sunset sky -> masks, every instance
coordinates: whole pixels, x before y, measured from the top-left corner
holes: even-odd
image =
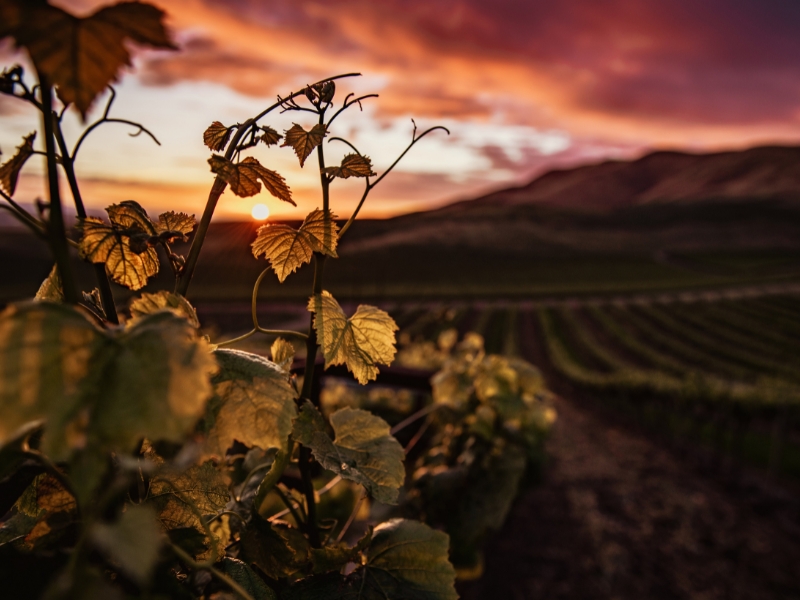
[[[136,51],[135,67],[124,74],[111,115],[143,122],[162,141],[160,148],[144,136],[130,138],[126,126],[105,125],[83,147],[77,166],[87,201],[94,209],[131,197],[154,213],[168,208],[200,214],[212,180],[201,132],[213,121],[239,123],[289,92],[330,75],[358,70],[364,76],[342,82],[336,92],[339,102],[348,91],[381,95],[339,118],[332,134],[348,137],[362,152],[371,156],[379,173],[403,150],[412,133],[411,117],[420,127],[445,124],[453,135],[433,134],[420,143],[374,193],[362,215],[384,216],[428,208],[504,186],[524,183],[544,170],[612,158],[631,158],[658,147],[706,151],[770,143],[800,143],[800,0],[563,0],[559,2],[512,0],[328,0],[172,0],[155,3],[168,12],[168,22],[181,52]],[[298,203],[296,210],[267,194],[244,200],[225,192],[218,214],[228,218],[245,217],[257,202],[267,203],[275,216],[301,217],[319,205],[316,160],[301,170],[290,148],[255,148],[254,156],[286,177]],[[37,115],[20,102],[0,96],[0,148],[6,161],[24,136],[38,126]],[[332,199],[336,213],[346,217],[359,198],[361,183],[337,182]],[[39,158],[26,167],[16,198],[28,202],[41,193]],[[311,114],[284,114],[264,121],[280,131],[297,122],[309,127]],[[106,3],[92,0],[60,0],[54,3],[82,14]],[[7,66],[20,59],[7,43],[0,47],[0,65]],[[346,147],[329,143],[329,164],[339,161]],[[75,140],[81,125],[74,116],[69,119],[68,136]]]

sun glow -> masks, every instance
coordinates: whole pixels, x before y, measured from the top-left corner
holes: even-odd
[[[269,207],[264,204],[260,203],[253,206],[251,213],[253,219],[261,221],[266,219],[269,217],[270,213]]]

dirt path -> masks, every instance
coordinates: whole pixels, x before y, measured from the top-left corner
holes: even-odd
[[[504,528],[490,539],[485,550],[485,574],[481,580],[459,586],[465,600],[502,598],[512,600],[566,599],[573,600],[615,599],[770,600],[800,599],[800,492],[772,484],[758,474],[721,470],[695,458],[679,457],[663,439],[655,438],[636,425],[620,421],[612,412],[601,409],[597,399],[586,397],[553,377],[531,318],[523,318],[521,342],[522,354],[543,368],[560,398],[555,402],[559,417],[548,443],[549,461],[541,485],[521,493]]]
[[[560,599],[780,599],[800,598],[800,517],[795,500],[741,484],[726,486],[720,479],[703,475],[645,437],[608,423],[602,417],[563,400],[558,400],[559,421],[548,446],[551,460],[542,485],[521,495],[504,530],[497,534],[486,547],[486,571],[482,580],[463,586],[463,598]]]

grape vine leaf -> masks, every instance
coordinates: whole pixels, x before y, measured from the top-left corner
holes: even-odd
[[[295,229],[285,224],[268,224],[261,226],[258,230],[256,239],[252,244],[253,255],[257,258],[263,254],[269,261],[280,282],[304,264],[309,263],[315,251],[337,258],[336,248],[338,240],[338,227],[335,222],[336,216],[328,212],[327,219],[324,211],[317,209],[309,214],[299,228]]]
[[[146,586],[158,560],[163,538],[153,507],[145,505],[127,505],[125,511],[115,523],[97,523],[90,530],[89,536],[94,546],[112,559],[124,573],[140,586]]]
[[[35,131],[24,138],[22,144],[18,147],[15,155],[0,167],[0,186],[8,195],[12,196],[15,192],[19,174],[26,161],[33,155],[34,150],[33,143],[37,134]]]
[[[249,447],[288,449],[288,439],[292,429],[292,420],[296,415],[295,394],[283,370],[276,364],[260,356],[237,350],[219,349],[213,353],[221,369],[214,379],[214,398],[209,402],[204,425],[207,435],[205,450],[206,455],[223,458],[235,439]]]
[[[368,305],[360,305],[352,317],[347,318],[337,301],[329,292],[324,291],[319,295],[312,296],[309,301],[308,310],[314,313],[314,325],[325,360],[325,366],[345,364],[359,382],[365,384],[378,376],[378,364],[390,365],[396,352],[395,343],[395,331],[399,330],[393,319],[384,311]]]
[[[241,535],[242,556],[249,563],[255,565],[269,577],[278,579],[291,576],[306,569],[311,559],[311,548],[307,540],[300,531],[278,522],[271,523],[263,519],[256,519],[252,526],[244,530]]]
[[[162,235],[171,233],[187,235],[193,231],[196,224],[195,216],[180,212],[169,211],[160,215],[155,225],[155,229],[159,235]],[[176,235],[173,237],[180,237]]]
[[[157,233],[155,225],[150,219],[146,211],[138,202],[131,200],[127,200],[110,206],[105,209],[112,224],[122,229],[143,234],[153,235]]]
[[[288,372],[292,365],[295,354],[295,348],[291,343],[284,339],[279,337],[273,343],[271,347],[271,355],[272,361],[280,367],[284,372]]]
[[[294,424],[292,438],[310,448],[315,458],[323,467],[336,473],[342,477],[363,485],[377,501],[387,504],[396,504],[399,490],[405,480],[405,471],[403,466],[404,452],[402,447],[390,433],[390,427],[383,419],[361,409],[343,408],[332,414],[330,420],[335,436],[334,441],[328,436],[324,419],[316,408],[306,399]]]
[[[63,302],[64,297],[61,279],[55,264],[48,275],[41,285],[34,298],[37,301]]]
[[[152,477],[148,492],[147,503],[155,509],[159,521],[163,529],[168,532],[192,530],[204,537],[206,533],[201,518],[215,514],[224,509],[230,498],[230,493],[220,474],[209,461],[180,472],[164,469]],[[146,452],[146,456],[158,464],[164,462],[151,451]],[[220,545],[217,539],[207,540],[206,545]],[[208,554],[199,547],[196,556],[205,556]]]
[[[135,252],[131,247],[131,238],[112,225],[108,225],[101,219],[93,217],[87,217],[81,221],[82,235],[79,246],[79,256],[93,263],[103,263],[107,273],[112,280],[135,291],[145,286],[149,278],[157,274],[159,269],[159,264],[156,249],[147,246],[142,253]]]
[[[159,49],[175,49],[163,24],[164,12],[151,5],[138,2],[121,2],[115,5],[103,7],[87,17],[76,17],[59,8],[41,1],[19,0],[4,0],[0,5],[0,39],[9,36],[15,38],[16,46],[26,48],[38,72],[57,88],[59,96],[65,104],[74,103],[84,119],[96,96],[116,79],[121,68],[131,64],[130,55],[126,46],[129,41]]]
[[[166,291],[161,291],[154,293],[144,293],[139,297],[132,300],[130,304],[130,310],[132,318],[131,324],[136,322],[140,318],[146,315],[152,314],[161,310],[169,310],[178,315],[183,317],[188,320],[193,327],[199,327],[199,322],[196,311],[186,298],[178,294]]]
[[[205,131],[203,134],[203,141],[206,146],[213,151],[221,151],[225,149],[233,129],[224,125],[218,121],[214,121]]]
[[[293,148],[299,160],[302,168],[306,159],[316,147],[320,145],[327,134],[327,127],[323,124],[316,124],[308,131],[304,130],[303,127],[295,123],[290,129],[285,131],[285,137],[284,142],[281,147],[289,146]]]
[[[326,167],[323,172],[334,177],[344,178],[357,177],[368,177],[377,175],[372,170],[372,164],[370,158],[366,156],[354,153],[350,153],[344,157],[339,166],[335,167]]]
[[[221,562],[220,567],[228,576],[239,584],[251,596],[253,600],[278,600],[276,593],[264,583],[262,579],[247,564],[240,560],[226,556]]]
[[[271,127],[267,126],[262,126],[261,129],[263,132],[259,139],[266,145],[268,146],[276,144],[283,136]]]
[[[247,157],[238,163],[234,163],[219,155],[213,155],[209,160],[211,170],[229,184],[232,192],[239,197],[248,197],[253,196],[260,192],[262,186],[259,180],[264,183],[265,188],[275,197],[296,206],[290,190],[283,177],[279,174],[262,166],[256,158]]]
[[[445,533],[437,531],[420,522],[402,519],[394,519],[376,526],[370,545],[365,552],[365,564],[346,576],[336,572],[308,577],[291,585],[283,594],[284,600],[302,600],[306,598],[324,598],[328,600],[384,600],[388,598],[412,598],[416,600],[455,600],[459,597],[455,589],[455,570],[448,559],[449,538]]]
[[[41,449],[54,460],[66,460],[73,450],[85,448],[129,452],[142,437],[181,441],[197,422],[212,391],[211,376],[218,368],[206,342],[186,320],[168,312],[147,315],[127,329],[100,330],[80,309],[61,304],[33,302],[12,305],[0,315],[0,444],[20,426],[32,421],[46,420]]]
[[[341,570],[349,562],[360,563],[359,554],[367,548],[371,542],[373,532],[371,527],[366,534],[352,547],[348,546],[345,542],[337,542],[324,546],[320,549],[314,548],[311,549],[311,557],[313,565],[313,573],[318,574]]]

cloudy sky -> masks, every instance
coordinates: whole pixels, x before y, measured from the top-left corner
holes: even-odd
[[[613,158],[631,158],[658,147],[700,151],[737,148],[766,143],[797,144],[800,138],[800,3],[796,0],[438,0],[171,0],[160,2],[181,52],[137,51],[134,68],[123,76],[111,115],[141,121],[161,139],[161,147],[119,125],[106,125],[82,148],[78,166],[88,204],[96,208],[132,197],[153,211],[171,208],[201,213],[212,179],[201,133],[215,119],[227,124],[244,121],[282,95],[327,76],[356,70],[364,76],[342,82],[337,91],[339,101],[348,92],[381,94],[338,119],[333,134],[346,137],[373,159],[377,172],[389,165],[410,139],[413,117],[420,127],[443,123],[453,135],[433,134],[417,145],[398,168],[373,193],[363,215],[383,216],[432,207],[501,187],[523,183],[547,169]],[[318,205],[318,176],[311,162],[302,171],[290,149],[256,148],[252,154],[285,176],[299,204],[296,210],[264,193],[256,199],[239,199],[227,192],[220,204],[220,215],[230,218],[246,216],[255,202],[266,202],[275,215],[300,217]],[[0,98],[0,145],[5,159],[38,122],[36,115],[12,99]],[[338,181],[332,196],[336,212],[345,217],[359,199],[361,185]],[[23,202],[41,194],[38,162],[32,159],[16,195]],[[280,130],[296,122],[309,126],[309,114],[280,115],[264,122]],[[59,0],[53,3],[84,14],[106,3],[93,0]],[[344,145],[329,143],[330,165],[346,152]],[[0,48],[1,65],[18,60],[7,44]],[[71,118],[67,134],[74,140],[80,132],[78,118]]]

